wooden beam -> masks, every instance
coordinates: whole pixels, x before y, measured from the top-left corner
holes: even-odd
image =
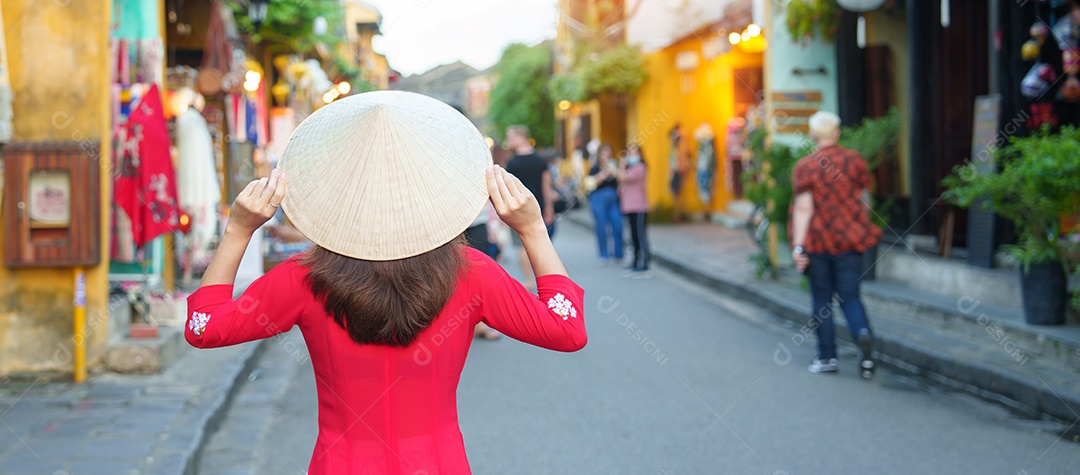
[[[808,124],[776,124],[776,133],[808,133],[809,129]]]
[[[818,109],[812,108],[776,108],[774,114],[778,117],[808,117],[819,111]]]

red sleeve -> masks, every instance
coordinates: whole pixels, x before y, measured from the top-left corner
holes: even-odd
[[[855,171],[855,184],[858,190],[870,189],[870,177],[867,162],[856,154],[853,158]]]
[[[306,270],[298,264],[294,258],[280,264],[252,283],[238,299],[233,299],[233,286],[225,284],[202,286],[188,297],[188,315],[185,337],[190,345],[201,348],[222,347],[270,337],[288,331],[298,323],[303,308],[310,297],[304,278]]]
[[[479,319],[498,331],[514,339],[551,350],[570,352],[582,349],[588,343],[583,314],[584,290],[567,277],[558,275],[541,276],[537,280],[539,297],[529,292],[500,266],[485,255],[470,249],[471,265],[469,272],[471,287],[480,297]]]
[[[805,192],[812,192],[813,180],[811,171],[806,158],[803,158],[798,161],[794,167],[792,179],[792,186],[794,191],[794,195],[798,195]]]

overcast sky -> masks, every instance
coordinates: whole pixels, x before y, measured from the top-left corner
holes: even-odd
[[[557,15],[557,0],[365,0],[370,4],[378,8],[383,16],[381,28],[383,35],[375,41],[375,50],[387,56],[390,66],[406,76],[426,71],[438,65],[460,60],[480,70],[495,64],[504,46],[512,42],[536,43],[546,39],[554,38]]]

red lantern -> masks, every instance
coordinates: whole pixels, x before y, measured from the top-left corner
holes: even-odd
[[[1057,79],[1057,75],[1052,66],[1048,64],[1042,64],[1038,69],[1037,74],[1039,78],[1043,80],[1048,82],[1052,82]]]

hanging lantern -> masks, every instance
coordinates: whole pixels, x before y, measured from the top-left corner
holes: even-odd
[[[1024,43],[1021,49],[1021,56],[1024,61],[1030,61],[1034,60],[1038,57],[1040,50],[1039,44],[1037,40],[1032,39]]]
[[[860,49],[865,48],[866,44],[866,28],[865,19],[863,13],[874,10],[881,7],[885,2],[885,0],[836,0],[840,7],[846,10],[859,13],[857,21],[857,43]]]
[[[1041,21],[1036,21],[1029,29],[1029,33],[1032,38],[1036,40],[1041,45],[1045,40],[1049,32],[1047,25]]]
[[[1075,76],[1071,76],[1064,81],[1064,82],[1058,93],[1058,99],[1064,102],[1073,103],[1080,101],[1080,81]]]
[[[1048,83],[1052,83],[1059,77],[1053,67],[1049,64],[1039,64],[1036,70],[1037,77],[1042,80]]]
[[[1080,56],[1078,56],[1076,52],[1070,49],[1067,49],[1062,52],[1063,71],[1069,75],[1075,75],[1080,73]]]

